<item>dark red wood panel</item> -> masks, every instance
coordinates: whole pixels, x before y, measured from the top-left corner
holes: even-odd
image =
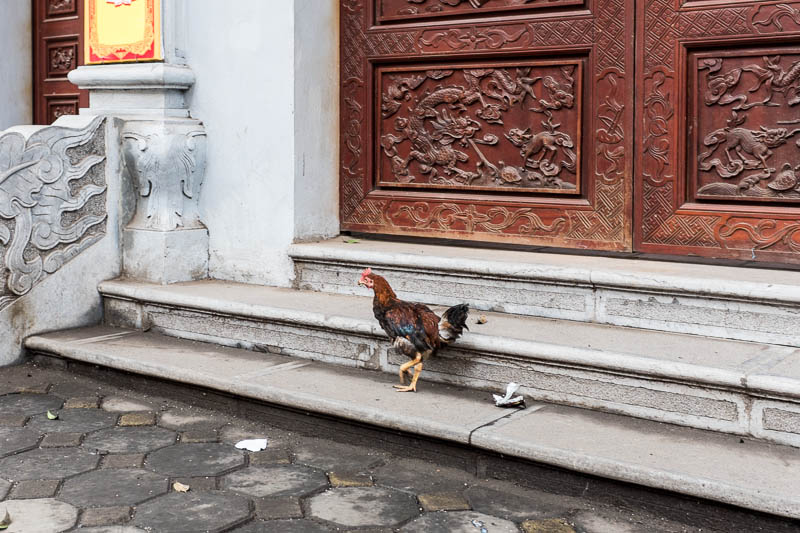
[[[637,142],[637,171],[635,205],[636,249],[651,252],[800,263],[800,154],[800,2],[681,2],[677,0],[654,0],[638,3],[637,54],[637,116],[641,117],[641,134]]]
[[[67,80],[67,73],[83,63],[83,41],[82,0],[33,0],[33,21],[34,33],[33,37],[34,79],[33,97],[34,103],[34,124],[50,124],[58,117],[67,114],[77,114],[79,107],[88,107],[88,92],[79,90]]]
[[[410,13],[392,24],[380,23],[387,7],[401,4],[389,1],[341,0],[341,222],[344,230],[613,250],[631,250],[633,79],[633,0],[605,0],[537,2],[508,2],[489,0],[481,2],[416,2],[416,8],[443,4],[435,19]],[[477,9],[486,12],[482,18],[471,17]]]

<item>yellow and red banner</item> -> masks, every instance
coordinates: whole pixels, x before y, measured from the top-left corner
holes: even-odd
[[[163,59],[161,47],[161,0],[85,0],[85,64],[145,61],[157,61]]]

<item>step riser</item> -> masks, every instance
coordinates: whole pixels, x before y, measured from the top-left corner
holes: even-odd
[[[713,297],[690,291],[638,289],[634,286],[608,286],[579,276],[563,275],[563,282],[546,279],[504,277],[489,272],[469,275],[463,272],[387,265],[374,265],[375,271],[386,277],[401,298],[439,305],[452,305],[466,301],[473,309],[496,311],[531,316],[591,322],[721,338],[795,346],[800,346],[800,306],[775,302],[760,302],[757,293],[747,300]],[[338,294],[369,295],[368,290],[356,284],[361,271],[366,265],[334,260],[311,260],[295,256],[296,288]]]
[[[510,380],[522,383],[524,392],[529,398],[601,410],[692,427],[740,435],[749,435],[779,443],[800,447],[800,403],[791,398],[765,398],[740,389],[710,386],[702,384],[693,385],[617,371],[553,363],[535,354],[503,355],[486,351],[452,347],[426,362],[421,384],[422,391],[426,380],[445,382],[474,388],[501,391]],[[222,313],[136,301],[105,295],[106,324],[113,326],[150,329],[173,336],[274,353],[393,373],[407,359],[390,348],[386,339],[365,328],[352,327],[326,328],[295,322],[227,315]]]

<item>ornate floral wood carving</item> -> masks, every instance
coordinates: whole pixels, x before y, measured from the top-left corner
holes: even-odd
[[[49,16],[59,16],[75,14],[77,13],[77,0],[47,0],[46,7],[48,17]]]
[[[583,0],[378,0],[376,9],[377,20],[381,22],[390,22],[394,21],[403,22],[420,18],[452,16],[460,16],[474,14],[504,13],[513,14],[522,10],[535,10],[545,8],[579,6],[583,4]]]
[[[106,187],[104,170],[105,152],[102,119],[97,119],[81,131],[55,126],[39,130],[26,140],[20,133],[8,133],[0,137],[0,310],[27,293],[40,281],[103,237],[105,233],[106,213],[105,197]]]
[[[800,200],[800,133],[800,79],[800,51],[790,45],[777,46],[772,36],[798,30],[798,3],[741,3],[712,5],[690,2],[677,7],[673,0],[654,0],[636,5],[643,22],[638,36],[644,46],[638,83],[645,94],[637,106],[643,124],[637,146],[638,178],[635,224],[637,248],[645,251],[722,257],[800,262],[800,230],[796,221],[800,212],[789,205]],[[758,206],[766,201],[774,205],[767,211]]]
[[[48,77],[59,76],[65,76],[71,70],[76,67],[77,53],[77,44],[70,44],[65,46],[57,46],[48,48],[49,63],[48,64]]]
[[[431,0],[415,3],[418,8],[437,5],[452,7],[433,16],[430,12],[406,15],[402,27],[381,19],[384,7],[410,3],[341,0],[341,226],[348,230],[619,250],[630,249],[632,122],[633,1],[629,0],[526,2],[490,0],[479,3]],[[467,15],[514,8],[515,18],[506,20],[469,19]],[[436,25],[413,22],[440,15]],[[441,55],[435,64],[422,59],[433,53]],[[546,3],[548,12],[537,9]]]

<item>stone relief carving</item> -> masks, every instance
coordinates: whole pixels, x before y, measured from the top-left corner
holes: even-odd
[[[168,123],[150,122],[142,123],[128,122],[123,133],[125,162],[137,186],[139,199],[136,213],[129,227],[163,231],[170,231],[180,227],[184,229],[204,227],[200,221],[197,205],[200,187],[204,176],[206,160],[206,133],[201,123],[193,121]]]
[[[104,170],[105,153],[102,120],[98,118],[84,129],[49,127],[41,129],[28,138],[14,132],[0,136],[0,270],[0,310],[27,293],[40,281],[105,236],[107,214],[105,200],[106,186]]]
[[[381,158],[381,181],[419,186],[433,185],[476,188],[577,189],[577,156],[574,150],[581,119],[576,109],[575,78],[576,65],[538,66],[524,65],[514,68],[470,68],[434,70],[385,76],[381,107],[382,125],[381,146],[385,157]]]
[[[787,143],[800,132],[800,119],[780,120],[798,114],[790,110],[800,102],[800,59],[799,55],[769,56],[759,57],[701,58],[698,62],[698,71],[707,71],[701,83],[702,97],[705,109],[699,113],[702,145],[698,158],[698,194],[706,197],[735,196],[756,199],[800,199],[800,152]],[[728,108],[728,117],[724,126],[708,132],[715,116],[707,111],[719,107]],[[800,148],[800,139],[795,147]]]

